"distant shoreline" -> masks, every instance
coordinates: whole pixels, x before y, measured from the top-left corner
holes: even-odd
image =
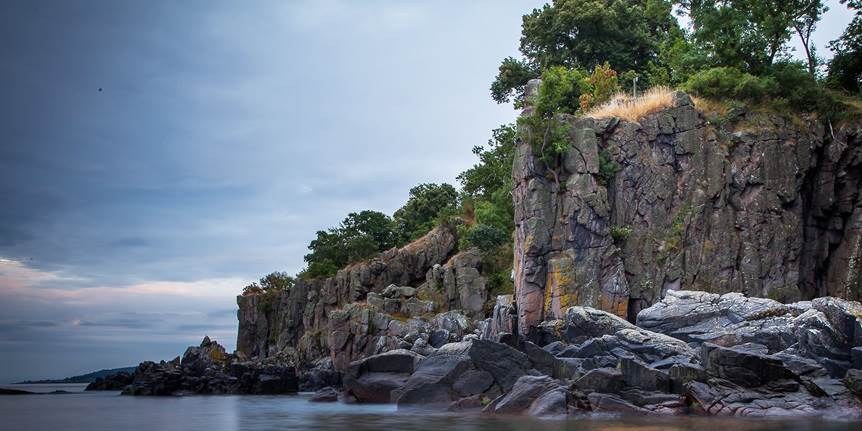
[[[61,379],[53,379],[31,380],[22,381],[11,383],[9,384],[86,384],[91,383],[98,378],[101,378],[122,372],[133,373],[136,368],[135,366],[110,369],[105,369],[81,375],[68,377]]]

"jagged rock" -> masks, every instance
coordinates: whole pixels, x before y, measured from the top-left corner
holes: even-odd
[[[123,389],[123,395],[181,395],[186,393],[207,394],[277,394],[294,393],[298,391],[298,379],[295,368],[292,364],[280,362],[277,357],[264,361],[242,361],[232,355],[226,354],[224,348],[206,336],[200,346],[189,347],[183,356],[182,360],[178,357],[171,361],[156,363],[147,361],[142,363],[136,368],[131,383]]]
[[[358,338],[347,340],[349,331],[339,328],[341,333],[331,336],[331,317],[355,302],[369,297],[379,305],[378,310],[388,309],[410,316],[419,316],[433,312],[434,304],[414,297],[406,298],[404,294],[411,294],[411,286],[417,286],[424,282],[426,273],[433,265],[446,263],[457,248],[456,226],[444,225],[434,229],[421,238],[401,248],[388,250],[377,256],[339,270],[335,276],[321,280],[299,280],[289,291],[242,295],[237,298],[239,323],[237,342],[237,354],[246,359],[271,357],[295,347],[297,359],[302,363],[311,363],[330,354],[331,341],[339,342],[338,352],[334,355],[337,369],[343,370],[351,360],[380,352],[373,347],[378,340],[369,345]],[[399,298],[374,297],[393,284],[398,286]],[[343,342],[356,342],[356,348],[349,348],[345,353]]]
[[[755,343],[764,346],[765,353],[774,354],[786,351],[789,355],[814,359],[829,370],[836,378],[842,376],[851,365],[851,349],[853,345],[858,323],[854,314],[859,307],[858,303],[829,298],[819,298],[813,301],[785,304],[763,298],[749,298],[737,293],[721,295],[691,291],[669,291],[663,300],[644,310],[638,316],[637,325],[694,343],[710,342],[721,346],[733,346],[748,343]]]
[[[133,382],[133,375],[125,372],[119,372],[104,377],[100,377],[89,383],[85,389],[85,391],[120,391]]]
[[[482,333],[481,338],[493,341],[499,341],[500,334],[511,334],[515,332],[516,314],[513,303],[514,300],[513,295],[498,295],[496,299],[495,305],[492,312],[492,317],[486,320],[486,325]]]
[[[482,260],[481,251],[476,248],[470,248],[455,255],[443,265],[436,265],[429,269],[426,275],[426,282],[420,290],[425,290],[424,296],[446,302],[446,308],[453,310],[461,310],[468,316],[475,319],[483,319],[485,312],[485,304],[488,298],[488,291],[486,287],[487,279],[481,274]]]
[[[314,402],[334,402],[338,401],[339,395],[338,391],[335,388],[327,386],[315,392],[315,394],[308,400]]]

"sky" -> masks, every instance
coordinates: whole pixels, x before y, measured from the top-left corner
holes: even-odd
[[[348,212],[370,208],[390,214],[405,202],[410,187],[423,182],[454,182],[457,174],[475,163],[471,148],[487,141],[491,129],[516,118],[511,106],[494,104],[487,91],[502,58],[517,54],[521,17],[543,1],[252,1],[8,1],[0,2],[0,246],[0,382],[59,377],[173,357],[208,334],[232,351],[236,335],[236,295],[244,285],[275,269],[297,273],[315,231],[336,225]],[[835,3],[814,38],[821,49],[842,31],[851,14]]]

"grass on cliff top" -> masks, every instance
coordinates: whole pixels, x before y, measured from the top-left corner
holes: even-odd
[[[648,115],[673,106],[673,90],[667,87],[653,87],[647,91],[641,96],[634,98],[625,94],[618,94],[613,97],[609,101],[590,110],[585,116],[598,119],[617,117],[629,121],[634,122]]]

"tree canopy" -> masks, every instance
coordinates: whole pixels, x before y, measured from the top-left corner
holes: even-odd
[[[357,213],[350,213],[337,227],[324,231],[318,231],[308,247],[311,252],[303,258],[309,266],[299,275],[304,278],[314,278],[333,275],[336,271],[350,263],[367,258],[396,245],[396,237],[392,219],[385,214],[375,211],[365,210]]]
[[[508,58],[504,59],[491,89],[493,99],[500,103],[506,102],[523,92],[523,87],[529,79],[538,77],[545,70],[555,66],[588,69],[607,63],[616,71],[643,70],[662,61],[659,54],[664,41],[670,36],[682,34],[671,13],[673,4],[665,0],[556,0],[540,9],[535,9],[523,17],[520,51],[523,59]]]

